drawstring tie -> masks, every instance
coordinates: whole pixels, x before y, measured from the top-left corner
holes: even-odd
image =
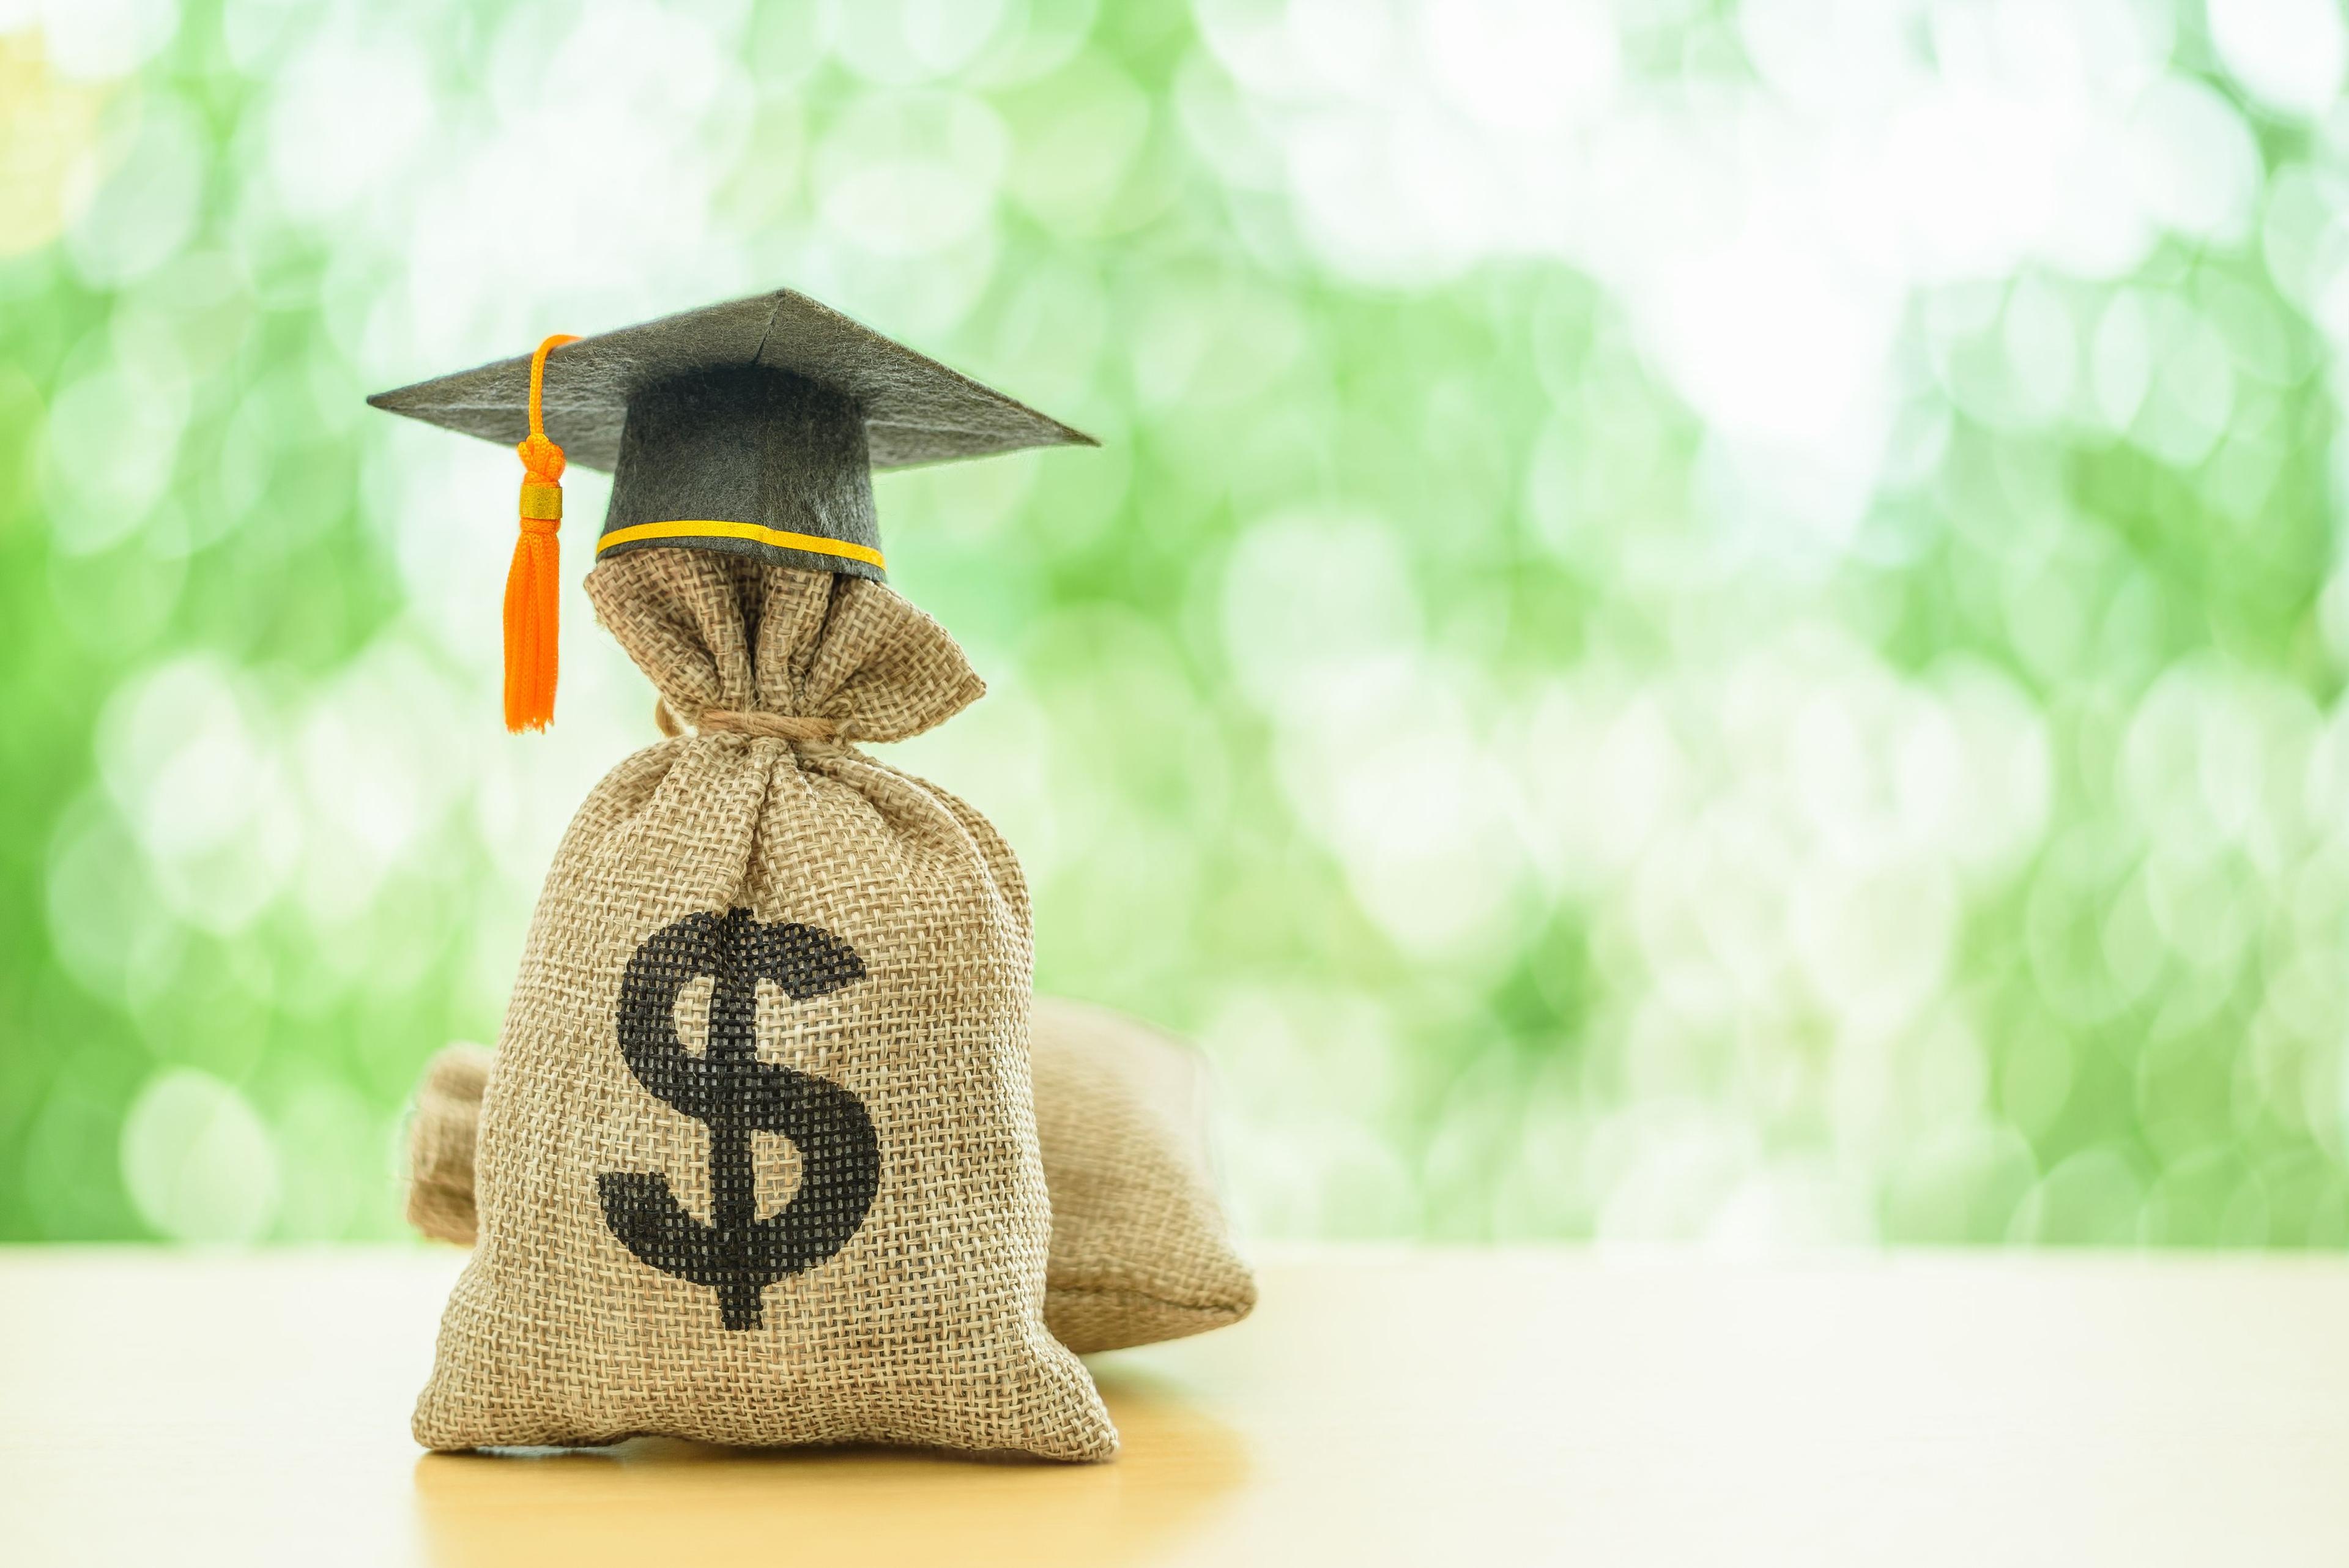
[[[689,716],[690,726],[703,733],[719,732],[811,742],[845,742],[853,732],[850,722],[812,716],[709,708]],[[655,721],[664,737],[675,738],[684,733],[684,726],[664,700],[657,700],[655,711]]]

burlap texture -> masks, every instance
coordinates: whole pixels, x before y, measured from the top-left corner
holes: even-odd
[[[845,746],[716,732],[670,738],[624,761],[589,794],[558,850],[533,919],[483,1105],[477,1153],[480,1241],[444,1314],[436,1367],[415,1412],[416,1437],[430,1448],[600,1443],[643,1432],[758,1445],[868,1440],[1089,1459],[1113,1453],[1116,1438],[1084,1367],[1044,1329],[1042,1305],[1050,1220],[1034,1130],[1026,1033],[1031,959],[1027,891],[1013,857],[986,821],[957,799]],[[688,723],[705,708],[831,718],[859,740],[899,740],[950,717],[982,689],[944,630],[880,584],[676,548],[606,559],[586,580],[600,617]]]
[[[1235,1251],[1216,1192],[1207,1146],[1208,1080],[1205,1063],[1191,1046],[1108,1009],[1040,996],[1033,1007],[1033,1068],[1040,1144],[1053,1214],[1045,1321],[1071,1351],[1087,1354],[1195,1334],[1239,1321],[1256,1303],[1255,1281]]]
[[[1207,1081],[1204,1064],[1189,1045],[1108,1009],[1039,996],[1032,1012],[1032,1060],[1039,1145],[1052,1212],[1044,1321],[1060,1341],[1080,1355],[1153,1343],[1221,1327],[1245,1317],[1257,1299],[1253,1277],[1234,1249],[1213,1182],[1206,1139]],[[463,1246],[476,1239],[472,1150],[482,1084],[492,1058],[478,1044],[450,1044],[429,1064],[410,1126],[409,1219],[423,1233]]]
[[[460,1043],[449,1045],[432,1058],[418,1091],[409,1128],[409,1183],[406,1211],[409,1223],[428,1236],[469,1247],[477,1238],[475,1147],[481,1104],[492,1063],[492,1053],[478,1044]]]

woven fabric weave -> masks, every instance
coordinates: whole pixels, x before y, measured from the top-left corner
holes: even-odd
[[[1028,894],[1015,860],[989,824],[959,800],[845,745],[720,732],[670,738],[624,761],[589,794],[559,847],[536,911],[482,1106],[476,1154],[480,1241],[450,1303],[414,1431],[430,1448],[601,1443],[647,1432],[757,1445],[868,1440],[1091,1460],[1113,1453],[1116,1437],[1083,1366],[1045,1330],[1042,1310],[1050,1218],[1035,1137],[1027,1035],[1031,960]],[[949,718],[983,689],[938,625],[878,583],[676,548],[613,557],[586,579],[599,615],[680,715],[708,708],[832,718],[861,740],[898,740]]]
[[[1107,1009],[1040,995],[1032,1010],[1032,1060],[1039,1144],[1052,1214],[1044,1321],[1057,1339],[1081,1355],[1154,1343],[1223,1327],[1245,1317],[1256,1303],[1255,1281],[1232,1243],[1216,1193],[1208,1154],[1206,1064],[1189,1044]],[[468,1247],[476,1240],[473,1151],[480,1102],[494,1058],[479,1044],[450,1044],[429,1064],[409,1126],[409,1220],[428,1236]]]
[[[1241,1320],[1256,1304],[1256,1282],[1234,1247],[1214,1182],[1207,1136],[1209,1081],[1205,1061],[1191,1045],[1109,1009],[1041,996],[1033,1007],[1033,1069],[1040,1143],[1053,1211],[1045,1321],[1056,1337],[1081,1355],[1204,1333]]]
[[[408,1137],[409,1178],[406,1214],[409,1223],[427,1236],[465,1246],[473,1245],[478,1234],[475,1155],[481,1105],[494,1059],[488,1049],[469,1042],[449,1044],[429,1062],[412,1106]]]

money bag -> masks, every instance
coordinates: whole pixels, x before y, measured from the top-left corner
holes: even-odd
[[[867,1440],[1088,1459],[1112,1453],[1116,1437],[1086,1371],[1044,1324],[1050,1217],[1035,1126],[1028,1033],[1031,958],[1029,895],[1011,851],[977,811],[862,749],[920,733],[978,698],[983,687],[948,635],[887,586],[871,472],[1091,439],[786,288],[583,337],[551,336],[533,353],[375,395],[375,407],[514,447],[523,470],[504,607],[508,729],[543,730],[555,714],[564,473],[574,464],[613,474],[587,591],[601,618],[659,691],[666,739],[621,763],[593,790],[561,842],[533,919],[471,1150],[480,1240],[450,1302],[413,1430],[433,1449],[604,1443],[643,1433],[761,1445]]]
[[[654,550],[609,556],[586,579],[597,611],[688,730],[624,760],[588,796],[559,847],[535,913],[483,1106],[475,1156],[480,1241],[450,1303],[414,1431],[430,1448],[599,1443],[648,1431],[750,1445],[872,1440],[1092,1459],[1113,1451],[1115,1436],[1083,1366],[1047,1333],[1041,1314],[1050,1222],[1033,1124],[1027,1032],[1031,961],[1028,895],[1015,858],[977,811],[861,749],[927,730],[977,698],[982,686],[944,629],[881,583],[703,550]]]

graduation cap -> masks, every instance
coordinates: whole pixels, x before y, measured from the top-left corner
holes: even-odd
[[[541,729],[551,720],[555,680],[560,478],[569,462],[614,474],[609,509],[596,546],[598,557],[635,549],[685,546],[740,554],[785,566],[885,579],[885,568],[871,493],[870,472],[1062,444],[1099,444],[1091,438],[859,324],[805,296],[785,288],[587,337],[552,337],[528,354],[369,397],[370,405],[517,448],[523,462],[521,529],[505,596],[506,718],[509,730]]]

